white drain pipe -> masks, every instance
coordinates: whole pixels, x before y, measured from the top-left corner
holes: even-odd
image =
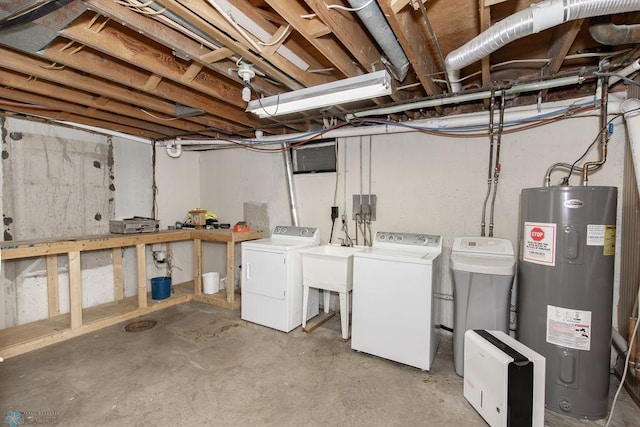
[[[533,4],[528,8],[514,14],[497,23],[461,47],[448,54],[445,60],[445,65],[452,87],[452,92],[461,92],[460,70],[466,66],[478,61],[511,42],[521,38],[556,26],[568,21],[598,16],[636,11],[640,10],[640,0],[547,0]]]
[[[632,160],[634,167],[638,189],[640,192],[640,99],[632,98],[624,101],[620,107],[620,111],[624,114],[630,145]]]

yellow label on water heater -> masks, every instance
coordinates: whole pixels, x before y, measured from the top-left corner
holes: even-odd
[[[616,233],[616,225],[605,225],[605,231],[603,253],[604,256],[611,256],[615,255]]]

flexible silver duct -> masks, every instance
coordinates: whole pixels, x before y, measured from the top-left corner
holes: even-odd
[[[460,70],[465,67],[483,58],[514,40],[545,30],[569,21],[597,16],[629,12],[640,10],[640,0],[547,0],[532,5],[528,8],[514,14],[497,23],[484,32],[461,47],[448,54],[445,60],[445,67],[452,85],[452,92],[458,92],[462,89],[459,80]]]
[[[409,61],[391,29],[378,5],[375,1],[365,0],[347,0],[353,9],[358,9],[356,13],[365,26],[382,50],[388,61],[391,74],[399,81],[403,81],[407,74],[409,66]]]

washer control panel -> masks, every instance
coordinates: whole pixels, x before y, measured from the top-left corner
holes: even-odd
[[[377,244],[391,244],[411,246],[432,247],[441,247],[441,236],[436,235],[413,233],[385,232],[376,232],[374,243],[374,247]]]
[[[317,233],[317,228],[306,227],[286,226],[276,226],[273,231],[272,236],[291,237],[298,237],[314,239]]]

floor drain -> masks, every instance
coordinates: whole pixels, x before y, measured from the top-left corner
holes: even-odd
[[[140,320],[142,321],[137,321],[127,324],[124,328],[126,332],[139,332],[151,329],[157,325],[159,321],[153,320]]]

